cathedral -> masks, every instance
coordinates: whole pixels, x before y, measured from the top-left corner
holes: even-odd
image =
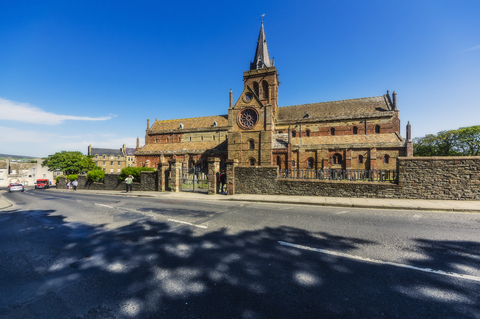
[[[405,140],[400,136],[400,121],[395,92],[390,96],[389,92],[381,96],[278,107],[278,91],[279,81],[274,59],[270,58],[262,21],[253,62],[248,71],[243,72],[244,88],[238,100],[234,104],[231,90],[227,115],[155,121],[151,126],[148,119],[144,146],[140,147],[138,138],[135,154],[138,166],[155,167],[161,162],[167,162],[173,159],[182,162],[184,168],[195,167],[206,170],[208,157],[219,157],[222,169],[227,159],[238,160],[239,165],[259,166],[276,165],[281,169],[344,169],[367,170],[379,169],[395,170],[398,156],[412,156],[413,147],[409,124]]]

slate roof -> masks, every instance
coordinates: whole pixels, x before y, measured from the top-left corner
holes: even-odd
[[[175,119],[171,120],[155,121],[149,130],[149,132],[156,131],[166,131],[177,130],[181,131],[180,124],[183,124],[183,130],[193,129],[210,128],[214,128],[214,121],[218,122],[217,123],[217,127],[221,127],[228,126],[228,115],[216,115],[218,116],[199,117],[195,118]]]
[[[385,134],[370,134],[366,135],[362,134],[356,135],[340,135],[328,136],[298,137],[292,138],[292,144],[297,146],[300,145],[306,146],[307,145],[326,145],[330,146],[335,145],[349,147],[353,145],[358,148],[362,146],[367,147],[399,147],[404,146],[405,141],[402,137],[395,133],[387,133]]]
[[[393,112],[387,100],[387,96],[382,96],[345,100],[298,105],[279,107],[277,110],[277,122],[291,122],[301,120],[306,122],[310,121],[358,118],[365,118],[389,116],[393,115]],[[308,112],[308,118],[306,115]]]
[[[129,156],[134,156],[135,154],[134,155],[135,151],[135,148],[126,148],[126,155]]]
[[[187,153],[204,153],[211,150],[214,152],[227,152],[227,144],[226,140],[221,143],[211,141],[209,142],[194,142],[172,143],[168,143],[148,144],[144,146],[135,152],[135,155],[164,154]]]
[[[121,150],[122,149],[113,149],[97,148],[93,148],[92,146],[91,151],[91,155],[97,155],[95,154],[101,155],[105,155],[124,156]]]

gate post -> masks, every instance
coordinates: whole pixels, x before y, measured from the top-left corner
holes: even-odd
[[[234,172],[236,166],[238,166],[238,160],[236,159],[228,159],[226,162],[226,166],[227,166],[226,170],[227,178],[227,195],[234,195],[235,193],[235,188],[234,181],[235,177]]]
[[[172,164],[171,174],[172,186],[171,191],[174,192],[179,192],[180,190],[181,177],[182,169],[182,162],[176,159],[174,159],[171,164]]]
[[[219,173],[220,169],[220,158],[211,157],[209,158],[208,159],[208,195],[217,194],[218,180],[217,174]]]
[[[158,181],[157,190],[160,191],[165,191],[165,186],[167,182],[166,179],[165,172],[169,167],[169,163],[164,162],[160,162],[159,164],[158,162]]]

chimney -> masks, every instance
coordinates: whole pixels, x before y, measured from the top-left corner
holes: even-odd
[[[397,101],[396,97],[397,95],[395,91],[393,93],[393,109],[396,110],[397,110]]]
[[[147,131],[150,127],[149,122],[149,119],[147,119]]]
[[[411,142],[412,141],[411,138],[411,126],[409,122],[408,121],[406,128],[406,138],[407,142]]]
[[[137,137],[136,146],[137,151],[139,148],[139,137]]]
[[[86,154],[90,156],[91,154],[92,156],[91,151],[91,143],[88,147],[88,154]]]
[[[230,89],[229,98],[229,108],[232,108],[233,104],[233,94],[232,89]]]

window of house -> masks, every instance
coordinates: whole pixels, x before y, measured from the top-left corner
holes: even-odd
[[[114,165],[114,162],[112,160],[110,165]]]
[[[354,126],[353,129],[353,134],[356,134],[354,135],[358,134],[358,127]]]
[[[96,155],[95,158],[98,159],[98,155]]]
[[[118,156],[117,159],[120,160],[121,156]]]
[[[106,158],[106,156],[104,154],[103,157],[104,161]]]
[[[315,163],[313,158],[308,158],[307,163],[307,168],[309,169],[313,169],[314,167],[314,165]]]
[[[335,128],[331,128],[330,130],[330,134],[333,135],[335,135]]]
[[[254,148],[254,141],[253,140],[249,140],[249,149],[253,150]]]
[[[103,168],[104,173],[106,170],[106,168]]]
[[[296,131],[292,131],[292,137],[296,137]]]
[[[252,157],[249,161],[250,166],[255,166],[255,159],[253,158]]]
[[[363,164],[364,160],[363,156],[361,155],[359,155],[358,158],[358,162],[359,164]]]
[[[280,156],[277,156],[276,161],[278,166],[281,166],[281,160]]]
[[[113,168],[111,168],[110,171],[110,173],[113,173]]]
[[[296,168],[296,164],[295,160],[292,160],[292,169],[295,169]]]
[[[375,133],[378,133],[376,134],[380,133],[380,127],[381,126],[377,125],[375,127]]]
[[[106,165],[106,161],[104,161],[103,164],[104,167]]]
[[[201,138],[201,141],[203,141],[203,135]]]
[[[111,154],[110,159],[113,160],[114,158],[113,154],[112,156]]]
[[[117,172],[121,172],[121,169],[119,168],[118,167]]]
[[[268,98],[268,89],[269,91],[268,83],[267,81],[263,81],[262,83],[263,93],[263,98],[266,99]]]
[[[310,135],[310,130],[307,129],[306,132],[306,136],[309,137]]]
[[[43,174],[43,178],[46,178],[46,174]]]
[[[385,164],[389,164],[390,156],[388,155],[384,155],[383,162]]]
[[[35,180],[35,174],[34,174],[32,176]]]
[[[36,168],[32,168],[32,172],[35,173],[36,172]]]
[[[342,156],[340,154],[336,153],[335,155],[334,153],[332,160],[333,164],[341,164],[342,162]]]
[[[120,160],[119,162],[118,160],[118,166],[122,165],[121,164]]]
[[[254,82],[253,85],[254,93],[255,93],[258,98],[259,96],[259,84],[256,82]]]
[[[215,135],[213,135],[213,140],[215,140]]]

